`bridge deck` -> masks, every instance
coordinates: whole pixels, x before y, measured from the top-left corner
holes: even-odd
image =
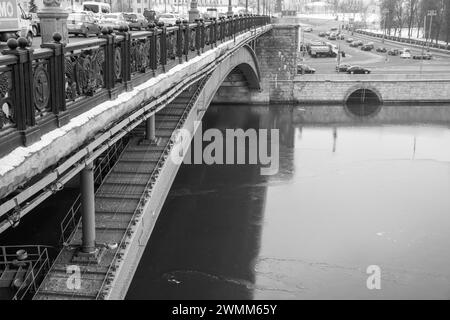
[[[198,83],[193,85],[170,104],[156,115],[156,135],[160,140],[158,146],[141,144],[145,131],[144,126],[139,126],[131,133],[132,137],[121,156],[96,192],[96,239],[97,245],[120,244],[128,230],[129,225],[136,219],[135,212],[146,190],[147,184],[153,180],[153,171],[158,170],[157,164],[172,134],[188,105],[189,100],[195,95]],[[77,249],[81,244],[82,232],[81,223],[69,243],[61,252],[39,288],[34,298],[39,300],[54,299],[96,299],[102,297],[101,292],[104,283],[108,284],[111,280],[106,278],[112,263],[116,268],[118,263],[114,258],[121,248],[111,249],[106,250],[99,264],[80,264],[72,261]],[[81,281],[81,287],[75,289],[68,284],[70,275],[66,272],[69,265],[76,265],[80,267]]]

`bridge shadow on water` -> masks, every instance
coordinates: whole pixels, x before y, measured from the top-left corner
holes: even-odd
[[[252,299],[255,286],[255,270],[259,252],[261,234],[264,218],[267,185],[275,176],[260,176],[260,165],[196,165],[182,164],[142,258],[127,295],[127,299]],[[255,129],[279,126],[280,116],[264,107],[243,107],[215,106],[210,109],[204,119],[203,131],[209,128],[228,129]],[[293,134],[292,125],[286,125],[280,134],[281,146],[280,152],[286,153],[293,142]],[[283,163],[279,165],[286,172],[292,172],[291,165]],[[284,155],[282,159],[290,159]]]

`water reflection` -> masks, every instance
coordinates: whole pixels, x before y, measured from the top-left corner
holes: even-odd
[[[290,299],[337,298],[450,298],[450,250],[450,214],[450,161],[450,130],[447,125],[450,119],[450,107],[427,109],[400,107],[388,110],[384,107],[376,116],[369,119],[356,119],[348,114],[342,106],[288,108],[274,107],[216,107],[208,112],[205,127],[228,128],[280,128],[280,171],[276,176],[260,177],[258,166],[214,166],[184,165],[180,170],[126,298],[226,299],[279,298]],[[368,265],[380,265],[382,272],[382,290],[367,290],[366,285]]]

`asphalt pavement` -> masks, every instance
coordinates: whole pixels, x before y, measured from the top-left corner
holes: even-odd
[[[333,27],[339,28],[339,22],[328,20],[319,20],[305,19],[304,24],[313,26],[313,32],[304,32],[305,42],[313,40],[327,41],[336,45],[346,54],[346,57],[341,59],[341,64],[346,63],[352,65],[357,65],[368,68],[375,74],[425,74],[430,73],[435,74],[439,73],[446,74],[450,74],[450,55],[443,53],[433,53],[433,60],[425,60],[403,59],[398,56],[390,56],[385,53],[380,53],[376,52],[376,48],[381,47],[397,49],[409,48],[412,55],[423,53],[421,48],[403,43],[398,43],[386,42],[383,44],[381,39],[364,36],[344,30],[345,39],[332,41],[318,36],[318,33],[322,31],[328,31]],[[316,69],[316,73],[321,74],[325,74],[336,73],[337,58],[311,58],[307,53],[304,57],[303,62]],[[360,47],[356,48],[350,47],[346,40],[350,37],[356,40],[361,40],[365,43],[372,42],[376,45],[374,51],[361,51]],[[84,37],[70,35],[69,42],[74,43],[86,40]],[[40,48],[41,42],[41,37],[35,37],[32,48]],[[5,43],[1,43],[0,49],[6,48]],[[91,35],[88,39],[96,36]]]
[[[333,27],[339,27],[339,22],[323,20],[322,21],[314,20],[307,20],[303,23],[313,26],[313,32],[304,32],[305,41],[318,40],[329,42],[334,44],[340,48],[340,50],[345,52],[346,57],[341,59],[341,64],[346,63],[352,65],[358,65],[370,69],[372,73],[379,74],[425,74],[430,73],[434,74],[439,73],[450,75],[450,55],[443,53],[432,53],[433,57],[432,60],[425,60],[403,59],[398,56],[390,56],[386,53],[380,53],[376,52],[375,48],[382,47],[388,49],[401,49],[406,48],[410,49],[412,55],[421,55],[422,49],[415,46],[402,43],[396,43],[388,42],[382,43],[382,39],[369,37],[361,35],[344,30],[345,39],[341,40],[331,41],[326,38],[319,37],[318,33],[324,31],[328,31]],[[311,58],[307,53],[303,62],[316,69],[316,73],[323,74],[336,73],[337,58]],[[356,48],[351,47],[345,40],[350,37],[356,40],[361,40],[365,43],[370,42],[374,43],[375,49],[369,52],[367,51],[362,51],[360,47]]]

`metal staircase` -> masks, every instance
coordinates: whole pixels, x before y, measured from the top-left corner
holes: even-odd
[[[174,131],[181,127],[204,84],[205,79],[199,81],[183,92],[170,104],[156,114],[156,135],[159,140],[158,145],[140,143],[145,135],[145,128],[143,124],[137,127],[131,132],[129,141],[113,167],[102,181],[95,194],[96,230],[96,243],[107,248],[99,264],[79,264],[81,279],[81,287],[75,289],[67,285],[68,277],[67,268],[76,250],[81,244],[82,231],[80,221],[70,221],[79,215],[79,206],[70,213],[66,221],[75,228],[72,232],[68,232],[68,228],[63,228],[64,232],[71,235],[65,238],[65,247],[58,256],[50,270],[40,286],[34,298],[39,300],[52,299],[104,299],[104,290],[110,283],[114,273],[120,264],[123,257],[122,250],[126,248],[128,244],[126,239],[130,234],[130,227],[136,223],[143,203],[149,199],[153,183],[158,179],[158,175],[168,155],[173,144],[171,138]]]

